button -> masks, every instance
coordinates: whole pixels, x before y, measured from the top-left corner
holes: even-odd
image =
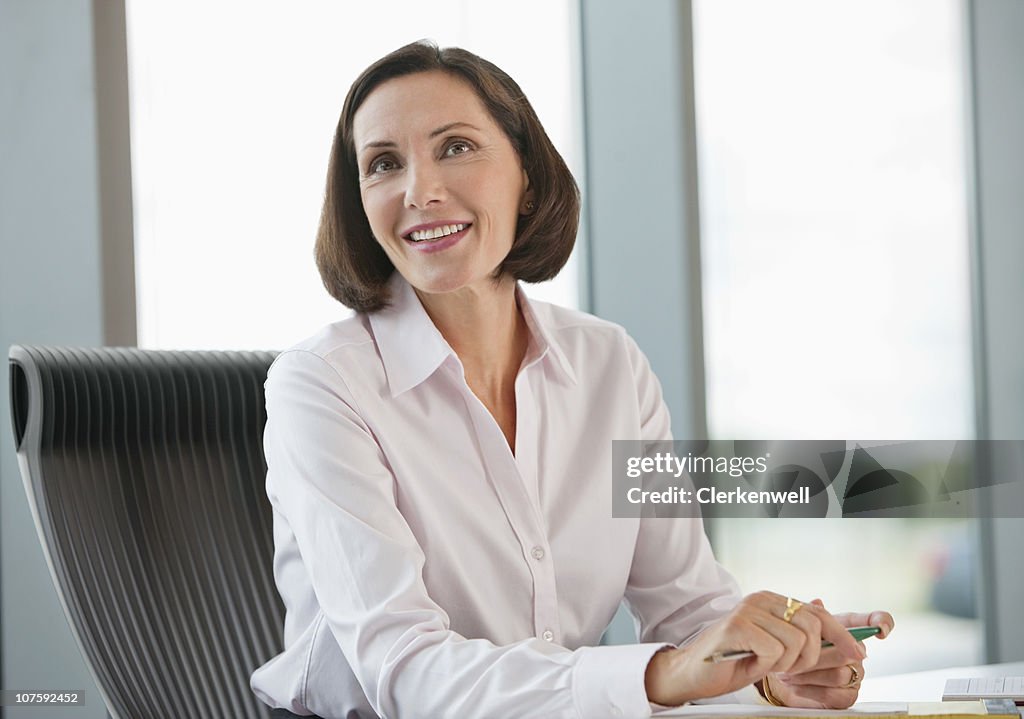
[[[545,630],[541,635],[544,640],[549,642],[553,641],[554,637],[554,633],[550,630]]]
[[[535,560],[539,560],[543,559],[545,555],[545,552],[543,548],[539,546],[536,546],[532,549],[531,554]]]

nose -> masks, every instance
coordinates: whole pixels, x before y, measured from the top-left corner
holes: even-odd
[[[442,202],[446,199],[447,195],[441,169],[434,163],[429,160],[421,160],[410,164],[406,174],[405,203],[408,208],[423,209],[430,205]]]

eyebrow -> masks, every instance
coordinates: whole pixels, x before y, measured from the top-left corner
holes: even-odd
[[[470,128],[479,132],[479,128],[469,123],[457,121],[449,123],[434,130],[429,133],[429,138],[434,138],[451,130],[460,127]],[[389,148],[397,146],[393,141],[385,140],[380,141],[373,141],[365,143],[362,147],[363,150],[370,148]]]

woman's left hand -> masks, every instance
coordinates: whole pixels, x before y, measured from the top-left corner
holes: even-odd
[[[769,683],[769,690],[779,702],[791,707],[825,709],[845,709],[856,701],[865,671],[862,662],[853,662],[839,654],[833,647],[821,651],[819,662],[812,668],[800,673],[769,674],[763,681]],[[895,624],[892,615],[881,610],[869,613],[849,613],[833,615],[845,627],[878,626],[881,630],[877,637],[883,640],[892,630]],[[823,608],[822,602],[816,599],[813,603]]]

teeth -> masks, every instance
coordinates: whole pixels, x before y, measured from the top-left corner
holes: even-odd
[[[456,224],[454,225],[444,225],[429,230],[417,231],[413,231],[410,236],[413,241],[417,242],[437,239],[465,229],[466,224]]]

